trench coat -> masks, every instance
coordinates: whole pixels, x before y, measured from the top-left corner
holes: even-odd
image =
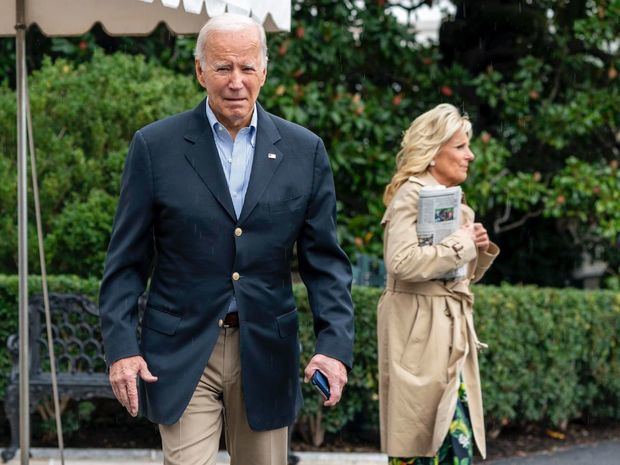
[[[423,186],[439,183],[427,172],[419,177],[412,177],[400,187],[386,210],[382,223],[384,227],[384,257],[388,276],[385,289],[379,301],[377,318],[379,369],[380,419],[382,451],[393,457],[435,456],[447,434],[455,412],[459,385],[462,379],[465,385],[475,444],[484,459],[486,453],[482,400],[477,351],[485,345],[478,340],[473,321],[473,296],[469,284],[479,280],[499,253],[498,247],[492,242],[486,252],[479,252],[474,242],[464,231],[458,230],[435,245],[419,246],[416,228],[419,192]],[[457,281],[444,281],[436,280],[440,275],[468,263],[468,279]],[[461,204],[461,223],[474,222],[474,212],[470,207]]]

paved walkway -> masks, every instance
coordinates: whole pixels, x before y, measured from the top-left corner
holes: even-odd
[[[575,446],[554,452],[536,454],[525,457],[517,457],[486,462],[490,465],[620,465],[620,440],[615,440],[591,444]]]
[[[575,446],[561,450],[530,455],[526,457],[517,457],[483,462],[487,465],[620,465],[620,440],[615,440],[583,445]],[[65,465],[124,465],[129,463],[133,465],[151,465],[163,463],[161,451],[121,449],[67,449],[65,455]],[[331,453],[299,452],[300,465],[386,465],[386,455],[375,453]],[[32,452],[31,465],[60,465],[60,461],[56,450],[34,448]],[[224,452],[220,452],[218,459],[218,465],[224,465],[229,464],[228,455]],[[19,454],[8,464],[13,465],[19,465]]]
[[[65,454],[65,465],[125,465],[129,463],[133,465],[151,465],[164,463],[161,451],[149,450],[113,449],[66,449]],[[300,458],[300,465],[386,465],[387,459],[385,455],[377,453],[328,453],[306,452],[295,452]],[[56,449],[40,449],[34,448],[32,452],[32,458],[29,465],[60,465],[60,460]],[[229,465],[229,458],[227,452],[220,452],[218,456],[217,465]],[[7,465],[19,465],[19,452],[14,459],[10,461]]]

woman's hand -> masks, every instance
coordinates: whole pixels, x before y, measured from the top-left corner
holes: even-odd
[[[472,239],[472,241],[476,242],[476,237],[474,228],[474,224],[470,223],[465,223],[460,226],[461,230],[466,232],[468,236]]]
[[[486,230],[481,223],[474,223],[473,225],[474,241],[478,249],[482,252],[486,252],[489,247],[490,241]]]

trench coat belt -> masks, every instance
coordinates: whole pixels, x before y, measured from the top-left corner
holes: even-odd
[[[473,304],[473,296],[469,290],[467,281],[433,281],[409,282],[396,280],[388,274],[386,282],[386,289],[391,291],[431,296],[450,296],[458,299],[467,301],[469,304]]]
[[[464,303],[464,309],[471,313],[473,308],[473,295],[469,289],[468,281],[436,281],[408,282],[395,280],[392,276],[388,275],[386,281],[386,290],[390,291],[422,295],[434,297],[451,297]],[[488,345],[479,341],[473,323],[473,318],[470,316],[465,316],[465,320],[470,333],[473,338],[474,345],[479,350],[488,348]]]

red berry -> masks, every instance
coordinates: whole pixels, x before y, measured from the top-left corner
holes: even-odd
[[[444,95],[449,97],[453,95],[453,91],[451,87],[446,85],[445,85],[440,88],[440,92]]]

